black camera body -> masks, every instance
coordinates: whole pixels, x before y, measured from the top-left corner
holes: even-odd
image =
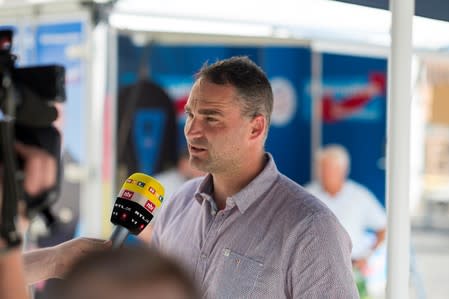
[[[23,187],[18,181],[19,192],[26,202],[28,216],[32,217],[38,212],[48,213],[48,209],[57,199],[59,195],[61,176],[60,158],[61,154],[61,138],[59,132],[52,124],[56,119],[59,113],[53,103],[66,101],[65,86],[65,70],[63,66],[53,65],[19,68],[15,66],[16,57],[11,53],[13,32],[9,30],[0,30],[0,115],[2,126],[8,122],[12,133],[2,130],[0,138],[0,149],[7,147],[16,141],[41,148],[56,158],[58,167],[57,182],[53,187],[36,197],[30,197],[23,191]],[[3,150],[0,150],[0,165],[6,164],[7,159],[15,159]],[[19,158],[16,162],[18,173],[23,168],[23,162]],[[17,179],[21,174],[4,173],[2,177],[12,176]],[[10,144],[4,142],[9,142],[8,138],[12,140]]]

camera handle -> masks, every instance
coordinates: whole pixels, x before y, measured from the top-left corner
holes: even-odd
[[[5,243],[6,241],[6,246],[0,249],[0,251],[6,251],[21,244],[21,237],[16,228],[15,222],[17,215],[18,206],[19,190],[16,178],[16,172],[17,168],[14,147],[14,100],[14,94],[9,74],[5,71],[2,82],[3,87],[6,92],[4,100],[5,102],[4,109],[0,118],[0,137],[2,141],[3,175],[3,192],[1,202],[0,236]]]

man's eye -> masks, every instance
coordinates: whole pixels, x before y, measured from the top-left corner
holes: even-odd
[[[218,120],[212,117],[206,117],[206,121],[209,122],[217,122]]]
[[[185,111],[185,113],[186,117],[190,118],[194,116],[193,115],[191,112],[187,111]]]

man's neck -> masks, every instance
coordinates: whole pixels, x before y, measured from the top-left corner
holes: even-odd
[[[330,196],[331,194],[331,197],[335,197],[338,193],[340,190],[327,190],[327,192]]]
[[[325,188],[323,189],[330,195],[332,196],[330,197],[336,197],[339,192],[343,189],[344,183],[341,184],[341,185],[330,188],[331,187]]]
[[[264,152],[249,161],[231,172],[225,173],[212,174],[213,178],[213,191],[214,199],[216,203],[219,210],[225,209],[226,204],[226,199],[229,197],[234,195],[240,191],[245,187],[262,171],[265,166],[266,162],[266,157]]]

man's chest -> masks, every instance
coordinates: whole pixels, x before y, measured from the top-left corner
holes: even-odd
[[[218,298],[229,298],[248,297],[256,294],[273,291],[268,289],[268,285],[263,281],[269,279],[271,286],[275,280],[271,277],[275,272],[277,276],[281,271],[280,251],[282,250],[282,239],[279,235],[272,232],[269,226],[260,221],[259,223],[252,221],[250,217],[244,217],[237,210],[221,211],[212,216],[207,210],[192,217],[178,217],[172,220],[167,228],[161,236],[161,242],[163,250],[176,257],[186,266],[209,297]],[[279,278],[278,285],[282,284]]]

